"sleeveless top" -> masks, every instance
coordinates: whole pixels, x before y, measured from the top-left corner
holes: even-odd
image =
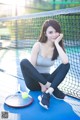
[[[38,71],[40,73],[50,73],[50,69],[54,62],[54,61],[50,59],[52,58],[44,57],[42,56],[40,52],[40,50],[37,57],[36,67],[35,65],[35,67]]]

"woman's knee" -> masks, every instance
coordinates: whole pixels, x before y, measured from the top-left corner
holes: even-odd
[[[70,63],[66,63],[68,64],[62,64],[68,71],[70,68]]]
[[[66,66],[69,71],[70,68],[70,63],[67,63]]]
[[[20,63],[21,69],[28,68],[29,68],[30,64],[28,63],[30,63],[28,59],[23,59]]]
[[[29,60],[27,59],[23,59],[20,63],[21,66],[25,66],[24,65],[29,63]]]

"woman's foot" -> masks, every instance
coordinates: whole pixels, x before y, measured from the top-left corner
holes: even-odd
[[[38,96],[39,104],[46,109],[50,108],[49,107],[50,99],[50,94],[48,93],[43,93],[43,95],[42,96]]]

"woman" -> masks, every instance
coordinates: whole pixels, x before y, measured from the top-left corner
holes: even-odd
[[[26,85],[30,90],[40,90],[42,91],[42,95],[38,97],[40,105],[45,108],[48,109],[49,107],[49,103],[50,97],[52,94],[58,98],[63,99],[64,99],[65,95],[64,93],[57,88],[59,84],[63,81],[70,67],[67,54],[65,52],[63,44],[63,34],[61,32],[61,28],[59,24],[56,20],[50,19],[48,20],[46,20],[43,24],[41,33],[39,39],[34,45],[32,49],[31,55],[31,59],[30,61],[26,59],[22,60],[21,63],[21,68]],[[56,70],[51,73],[50,74],[50,69],[54,64],[54,59],[55,61],[58,57],[59,56],[62,62],[57,68]]]

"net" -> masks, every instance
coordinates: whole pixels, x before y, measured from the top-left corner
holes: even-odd
[[[69,72],[63,82],[58,86],[60,90],[61,90],[66,94],[70,95],[79,99],[80,99],[80,63],[80,7],[76,7],[74,8],[70,8],[59,10],[50,11],[46,12],[31,14],[30,14],[23,16],[10,17],[4,18],[0,18],[0,46],[1,50],[3,48],[9,49],[10,48],[23,48],[31,49],[33,45],[38,39],[41,29],[41,27],[43,23],[45,20],[50,18],[58,20],[60,22],[62,29],[63,34],[64,32],[64,42],[65,48],[69,58],[70,64],[70,68]],[[55,62],[55,68],[60,64],[60,60],[57,61],[59,62]],[[4,28],[6,29],[3,29]]]

